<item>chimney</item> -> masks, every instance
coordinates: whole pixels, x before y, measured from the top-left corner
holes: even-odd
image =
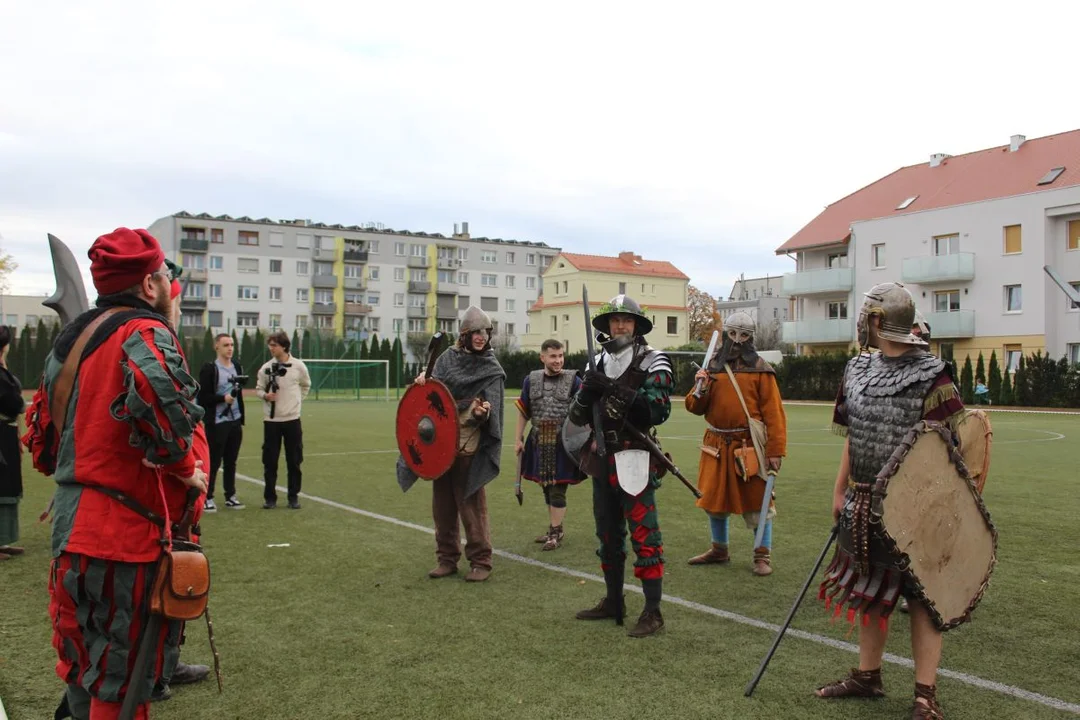
[[[951,157],[951,155],[944,153],[935,153],[930,156],[930,167],[936,167],[940,165],[944,160]]]
[[[620,260],[629,264],[640,263],[642,262],[642,257],[630,251],[622,251],[618,256]]]
[[[469,239],[468,222],[462,222],[459,230],[459,224],[455,222],[453,237],[457,239]]]
[[[1018,151],[1020,147],[1024,144],[1026,140],[1026,136],[1022,135],[1013,135],[1010,139],[1010,152],[1014,152]]]
[[[469,226],[468,222],[462,222],[462,234],[466,236],[470,235],[469,234]]]

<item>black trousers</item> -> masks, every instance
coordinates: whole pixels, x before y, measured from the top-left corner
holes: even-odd
[[[213,427],[210,439],[210,460],[211,464],[209,484],[207,494],[207,499],[213,499],[215,491],[216,479],[218,470],[223,467],[224,495],[226,499],[236,495],[236,478],[237,460],[243,437],[243,429],[240,420],[216,423]]]
[[[278,475],[278,464],[282,443],[284,443],[287,468],[288,490],[288,499],[292,501],[297,499],[300,492],[302,478],[301,469],[303,445],[301,419],[279,422],[264,421],[264,439],[262,455],[265,481],[264,499],[269,502],[277,502],[276,484]]]

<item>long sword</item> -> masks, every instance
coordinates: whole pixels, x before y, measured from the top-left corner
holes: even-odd
[[[767,521],[767,515],[770,503],[776,475],[774,472],[768,472],[761,511],[759,515],[759,520],[755,535],[755,540],[754,549],[762,547],[763,538]]]
[[[583,282],[582,292],[588,357],[589,371],[596,371],[595,352],[591,324],[587,287]],[[607,457],[607,451],[602,422],[602,409],[597,401],[592,404],[593,426],[593,433],[597,455],[601,457]]]
[[[719,336],[719,331],[714,330],[704,358],[704,367],[709,367],[715,351]],[[700,379],[695,383],[694,395],[700,398],[704,381]]]

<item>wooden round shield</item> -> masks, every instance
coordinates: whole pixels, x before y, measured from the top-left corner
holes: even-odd
[[[989,418],[986,412],[980,409],[967,409],[963,418],[958,425],[957,432],[959,443],[959,448],[972,479],[975,483],[980,495],[984,489],[990,464],[991,447],[993,434]]]
[[[911,576],[916,594],[926,605],[936,626],[943,631],[964,623],[981,600],[996,561],[997,532],[948,429],[938,423],[920,422],[914,426],[879,475],[876,484],[874,513],[880,520],[887,543]]]
[[[459,445],[459,427],[455,400],[446,385],[436,379],[428,379],[423,386],[411,385],[401,397],[396,418],[396,436],[399,449],[406,465],[419,477],[426,480],[434,480],[448,472],[456,457]]]

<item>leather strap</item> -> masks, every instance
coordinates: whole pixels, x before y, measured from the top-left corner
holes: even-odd
[[[127,308],[114,307],[107,309],[87,325],[73,344],[54,382],[53,389],[50,396],[49,407],[51,419],[58,435],[62,434],[65,426],[66,415],[76,376],[85,347],[94,333],[104,322],[110,316]]]

